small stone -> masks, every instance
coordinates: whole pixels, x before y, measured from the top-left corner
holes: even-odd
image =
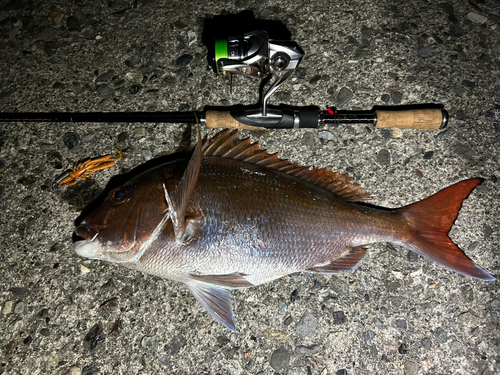
[[[105,82],[112,78],[115,74],[115,72],[114,70],[110,70],[98,76],[95,80],[96,84],[97,83]]]
[[[108,315],[118,308],[119,304],[118,298],[115,297],[107,301],[100,305],[99,309],[106,315]]]
[[[40,146],[40,150],[43,152],[47,152],[55,150],[55,145],[53,144],[46,143],[42,143]]]
[[[78,133],[72,132],[68,132],[64,134],[63,139],[63,143],[71,150],[77,147],[80,143],[80,137]]]
[[[314,147],[314,136],[311,132],[307,132],[303,135],[302,140],[302,144],[310,148]]]
[[[111,88],[106,84],[101,84],[96,87],[96,90],[99,97],[103,99],[108,99],[114,96],[114,90]]]
[[[47,18],[48,18],[49,23],[50,23],[56,26],[60,26],[63,18],[64,18],[64,13],[63,13],[56,11],[52,11],[54,12],[50,12]]]
[[[314,345],[308,346],[300,345],[295,348],[295,352],[296,354],[305,355],[312,355],[321,351],[321,347],[318,345]]]
[[[457,354],[461,354],[463,351],[463,344],[456,340],[453,340],[450,344],[450,348],[453,353]]]
[[[296,326],[296,331],[298,335],[304,337],[308,337],[313,336],[317,327],[318,321],[318,320],[314,315],[310,313],[306,313],[303,317],[300,323]]]
[[[336,311],[332,313],[333,317],[333,324],[340,325],[344,324],[347,320],[347,318],[344,312],[342,311]]]
[[[13,301],[6,301],[4,304],[2,311],[3,315],[8,315],[12,313],[14,304]]]
[[[171,347],[171,354],[175,355],[176,354],[187,344],[187,340],[186,339],[183,335],[179,334],[172,339],[170,347]]]
[[[448,339],[448,335],[446,331],[445,331],[440,327],[436,329],[435,335],[436,339],[439,343],[443,343],[447,342]]]
[[[326,142],[327,143],[331,141],[336,142],[338,142],[338,139],[332,132],[325,130],[321,131],[318,134],[319,139],[324,143]]]
[[[418,372],[419,368],[418,363],[416,363],[412,361],[406,361],[404,364],[404,369],[405,375],[417,375],[419,371]]]
[[[83,265],[80,265],[80,270],[81,274],[80,272],[81,275],[85,275],[89,273],[90,271],[90,269]]]
[[[392,102],[395,104],[400,104],[402,100],[403,96],[403,94],[399,92],[394,92],[391,96]]]
[[[286,298],[281,297],[278,301],[278,307],[281,312],[286,313],[288,310],[288,305],[285,299]]]
[[[341,369],[336,371],[336,375],[348,375],[348,373],[346,369]]]
[[[337,99],[339,107],[341,107],[348,103],[352,98],[353,96],[353,92],[348,88],[344,87],[342,88],[341,88],[337,96]]]
[[[387,149],[382,149],[378,152],[377,157],[377,159],[378,163],[385,166],[389,166],[391,162],[391,158],[390,153]]]
[[[25,307],[25,303],[21,301],[20,301],[15,305],[14,312],[16,314],[22,314],[24,311]]]
[[[84,339],[84,346],[88,349],[92,350],[99,344],[103,342],[104,342],[105,338],[103,332],[102,326],[99,324],[95,324],[90,330],[87,334]]]
[[[155,336],[145,336],[141,341],[141,347],[146,349],[150,349],[154,347],[157,343],[157,336],[153,335]]]
[[[152,153],[150,149],[148,148],[145,148],[141,149],[141,154],[144,160],[147,161],[148,161],[152,159]]]
[[[387,103],[389,102],[391,98],[389,94],[383,94],[381,97],[382,102]]]
[[[279,371],[286,367],[288,364],[290,360],[290,355],[288,352],[285,348],[281,348],[276,350],[272,353],[270,361],[270,365],[275,371]]]
[[[390,132],[391,137],[396,139],[401,138],[403,134],[401,129],[399,128],[392,128],[391,127]]]
[[[476,85],[475,82],[474,82],[467,80],[462,80],[461,84],[465,87],[469,89],[474,89]]]
[[[70,16],[67,20],[67,26],[68,30],[76,31],[80,32],[82,29],[80,22],[76,17],[72,16]]]
[[[142,127],[138,128],[135,128],[134,131],[134,137],[137,138],[141,138],[146,136],[147,134],[146,129]]]
[[[425,58],[429,58],[433,56],[435,54],[435,50],[434,47],[430,46],[426,47],[422,47],[424,48],[419,49],[417,53],[419,57]]]
[[[91,364],[84,367],[82,371],[82,375],[96,375],[100,374],[100,369],[96,363],[91,363]]]
[[[467,18],[474,23],[479,24],[483,24],[487,21],[487,17],[482,15],[475,12],[470,12],[467,14]]]
[[[434,151],[428,151],[424,153],[423,158],[427,160],[431,159],[433,157],[434,153]]]
[[[46,337],[50,335],[50,333],[49,329],[45,328],[44,328],[40,330],[40,334],[43,336],[47,336]]]
[[[370,342],[371,342],[376,335],[376,333],[370,330],[366,330],[368,331],[363,332],[361,336],[364,341],[369,343]]]
[[[404,329],[407,329],[407,323],[405,319],[396,319],[395,323],[396,327]]]
[[[129,89],[129,93],[132,95],[134,95],[138,93],[142,88],[142,86],[138,84],[133,84]]]
[[[185,54],[176,59],[175,66],[179,67],[183,67],[186,66],[193,60],[193,56],[189,54]]]
[[[128,141],[129,137],[129,133],[127,132],[123,132],[119,134],[118,133],[117,139],[118,143],[123,145],[124,144]]]

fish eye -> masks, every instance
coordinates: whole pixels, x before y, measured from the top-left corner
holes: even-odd
[[[111,201],[114,203],[119,204],[123,203],[128,200],[127,198],[129,194],[127,189],[122,187],[119,187],[111,192],[110,197]]]

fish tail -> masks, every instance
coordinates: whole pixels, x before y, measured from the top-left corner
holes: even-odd
[[[448,235],[448,233],[457,217],[463,201],[484,179],[475,178],[462,181],[447,188],[421,201],[402,208],[398,210],[406,219],[411,229],[402,241],[404,246],[424,257],[461,274],[482,280],[495,281],[494,277],[478,266],[458,248]]]

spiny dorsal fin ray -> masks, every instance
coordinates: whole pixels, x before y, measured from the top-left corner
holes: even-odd
[[[326,189],[348,201],[354,202],[367,200],[371,198],[361,186],[353,182],[353,178],[346,174],[341,173],[319,168],[310,169],[310,168],[291,163],[287,160],[281,160],[277,154],[270,154],[266,151],[261,149],[258,143],[251,143],[250,138],[241,140],[239,137],[239,130],[235,131],[225,130],[205,142],[203,146],[203,155],[208,156],[215,156],[229,158],[253,163],[300,178]]]

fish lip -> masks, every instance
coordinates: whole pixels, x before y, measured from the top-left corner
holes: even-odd
[[[93,242],[90,242],[86,240],[80,240],[73,243],[73,250],[80,256],[91,259],[102,259],[102,250],[97,241]]]
[[[86,224],[81,224],[75,229],[75,233],[79,236],[83,238],[86,242],[92,242],[95,240],[99,233],[99,228],[95,227],[92,227]]]

